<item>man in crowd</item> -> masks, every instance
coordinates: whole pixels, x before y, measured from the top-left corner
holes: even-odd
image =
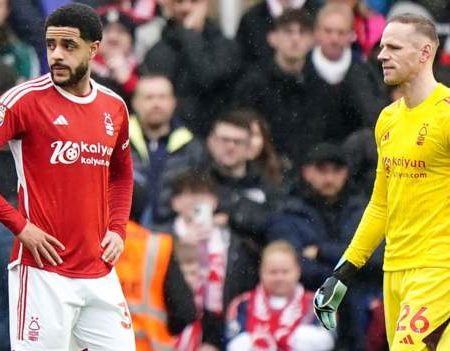
[[[313,30],[314,26],[313,19],[305,10],[287,10],[274,20],[274,27],[268,34],[268,41],[274,52],[271,58],[257,67],[253,66],[236,85],[233,98],[234,104],[243,107],[255,109],[265,117],[269,124],[273,137],[274,144],[278,152],[292,161],[296,160],[308,145],[313,145],[323,139],[323,104],[317,104],[315,100],[315,91],[311,89],[312,82],[304,69],[309,52],[314,42]]]
[[[211,3],[207,0],[170,0],[172,16],[163,31],[161,40],[148,51],[141,66],[142,73],[152,73],[157,72],[166,74],[174,84],[176,94],[179,99],[179,111],[186,124],[194,133],[205,137],[211,125],[211,121],[227,104],[232,85],[238,71],[240,60],[239,51],[236,43],[224,37],[217,25],[207,18]]]
[[[182,123],[176,112],[177,101],[172,84],[166,76],[159,74],[140,77],[132,101],[132,106],[135,113],[130,119],[130,138],[134,159],[135,183],[136,187],[133,200],[133,209],[138,217],[145,226],[150,226],[163,223],[171,219],[173,214],[170,208],[171,184],[178,175],[191,168],[200,168],[207,158],[204,146]]]
[[[264,62],[269,60],[273,55],[273,49],[266,40],[267,35],[273,28],[274,24],[281,15],[286,11],[294,9],[299,10],[303,9],[313,14],[316,0],[265,0],[257,3],[251,7],[242,16],[236,36],[236,39],[240,46],[245,65],[250,66],[255,64],[255,62]]]
[[[323,117],[326,129],[324,135],[326,140],[334,142],[340,142],[352,132],[364,126],[372,127],[377,115],[388,102],[387,97],[380,81],[371,66],[352,53],[351,46],[354,36],[353,27],[354,17],[351,7],[344,3],[329,2],[317,13],[315,29],[316,45],[311,54],[311,59],[305,70],[310,71],[312,76],[310,87],[313,92],[314,104],[324,105],[325,111]]]
[[[245,111],[235,110],[221,116],[215,120],[207,140],[208,150],[211,156],[211,164],[209,172],[218,185],[219,201],[218,211],[222,213],[224,222],[248,239],[259,245],[263,244],[265,227],[267,216],[276,209],[279,198],[279,193],[272,184],[262,176],[261,171],[248,162],[248,151],[251,134],[251,126]]]
[[[297,251],[302,257],[303,282],[307,288],[316,290],[324,278],[329,275],[350,238],[351,233],[356,229],[368,200],[364,194],[354,194],[350,192],[350,174],[348,163],[340,146],[329,143],[320,143],[311,148],[299,170],[299,177],[296,186],[283,206],[281,213],[276,215],[270,220],[267,231],[268,241],[279,239],[286,240],[293,244]],[[381,251],[377,256],[377,261],[371,260],[371,270],[367,269],[361,277],[365,279],[354,291],[345,308],[341,310],[341,318],[346,327],[339,330],[339,345],[345,344],[348,350],[364,350],[366,331],[369,324],[370,309],[368,303],[381,295],[381,274],[375,275],[372,270],[381,267],[382,256]],[[352,308],[361,308],[361,313],[351,313]]]
[[[172,206],[177,215],[172,226],[173,233],[183,245],[189,244],[195,247],[198,256],[200,281],[195,292],[199,312],[197,324],[191,327],[197,329],[197,339],[201,333],[199,348],[192,348],[196,350],[222,350],[225,322],[225,314],[229,304],[234,297],[254,287],[257,281],[257,269],[259,257],[259,248],[254,245],[236,230],[224,223],[222,214],[218,211],[219,199],[216,185],[209,175],[196,171],[190,171],[181,175],[174,184],[172,202]],[[183,332],[181,339],[186,338],[190,330]]]

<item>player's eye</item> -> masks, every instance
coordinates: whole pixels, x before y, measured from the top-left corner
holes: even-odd
[[[55,43],[49,42],[47,42],[47,48],[51,50],[54,50],[56,47]]]

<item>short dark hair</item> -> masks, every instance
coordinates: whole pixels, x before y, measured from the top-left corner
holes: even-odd
[[[387,21],[387,24],[392,23],[397,23],[408,24],[413,25],[415,29],[418,33],[422,34],[434,42],[438,47],[439,43],[439,39],[436,28],[435,24],[429,19],[423,16],[415,14],[409,13],[405,13],[394,16]]]
[[[137,96],[138,88],[139,83],[145,80],[158,79],[163,79],[168,81],[171,87],[173,96],[175,96],[175,88],[173,82],[168,75],[165,74],[161,72],[162,73],[154,72],[150,72],[139,76],[138,84],[136,86],[132,94],[134,98],[135,97]]]
[[[251,121],[248,117],[248,111],[243,109],[235,109],[237,110],[232,110],[224,113],[220,115],[214,120],[212,126],[210,130],[210,135],[214,132],[217,126],[222,123],[230,124],[236,127],[244,129],[250,133],[251,133]]]
[[[309,165],[316,165],[320,166],[328,162],[330,162],[340,167],[348,167],[348,161],[345,154],[340,145],[332,143],[326,142],[320,142],[309,149],[304,157],[302,161],[302,166]]]
[[[58,8],[47,17],[45,24],[45,32],[49,26],[62,27],[70,27],[79,29],[80,33],[80,37],[84,40],[93,42],[102,40],[102,24],[99,16],[91,6],[78,3],[72,3]]]
[[[299,24],[302,30],[307,29],[305,30],[312,31],[314,27],[314,19],[307,10],[303,9],[286,9],[280,16],[275,19],[274,24],[274,30],[278,30],[282,27],[292,24],[292,23]]]
[[[209,174],[203,171],[195,169],[191,169],[183,172],[173,180],[172,185],[172,197],[179,195],[183,193],[209,193],[215,195],[217,195],[216,183],[213,180]]]

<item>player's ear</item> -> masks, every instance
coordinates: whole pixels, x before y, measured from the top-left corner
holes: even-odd
[[[99,49],[100,41],[95,41],[90,44],[90,58],[93,59],[96,55],[97,54]]]
[[[430,43],[425,43],[422,48],[419,60],[420,60],[421,63],[424,63],[430,59],[432,59],[434,54],[434,49],[432,44]]]

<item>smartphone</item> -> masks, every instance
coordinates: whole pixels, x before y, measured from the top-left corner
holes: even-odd
[[[194,206],[194,218],[195,222],[203,224],[208,224],[212,223],[213,217],[213,209],[210,203],[199,203]]]

